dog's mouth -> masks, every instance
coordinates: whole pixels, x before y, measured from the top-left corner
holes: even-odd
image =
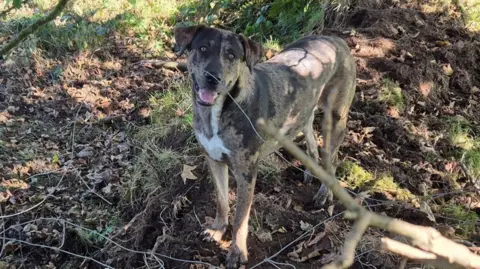
[[[205,106],[212,106],[215,102],[216,98],[218,97],[218,93],[214,90],[207,89],[205,88],[201,88],[198,84],[194,78],[194,87],[196,94],[197,98],[196,102],[200,105]]]

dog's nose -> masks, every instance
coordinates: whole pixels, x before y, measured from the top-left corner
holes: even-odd
[[[214,73],[208,72],[205,74],[206,82],[212,85],[218,85],[220,81],[220,80],[219,76]]]

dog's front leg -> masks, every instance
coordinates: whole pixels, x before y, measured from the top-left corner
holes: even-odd
[[[226,230],[228,223],[229,204],[228,195],[228,169],[227,164],[215,161],[207,156],[206,158],[211,175],[215,186],[216,196],[216,216],[213,224],[203,232],[206,236],[205,240],[220,242],[222,237]]]
[[[238,268],[247,263],[248,255],[247,246],[248,226],[250,211],[253,199],[255,183],[256,182],[257,170],[258,166],[256,162],[248,164],[243,167],[235,167],[234,174],[237,184],[237,198],[235,219],[233,227],[233,238],[227,258],[227,268],[230,269]]]

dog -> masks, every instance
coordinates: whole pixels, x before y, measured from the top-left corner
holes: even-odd
[[[226,231],[228,223],[229,205],[228,196],[229,168],[236,180],[237,192],[236,212],[233,225],[233,234],[226,260],[226,268],[238,268],[247,264],[248,258],[247,243],[249,215],[253,199],[259,160],[281,148],[276,142],[265,139],[263,134],[255,129],[254,124],[259,118],[264,118],[278,128],[282,134],[292,139],[300,132],[304,132],[308,155],[319,161],[318,147],[314,134],[313,123],[316,111],[325,108],[330,101],[331,111],[331,136],[329,150],[332,166],[339,148],[346,134],[346,126],[348,115],[355,94],[356,71],[355,62],[345,41],[339,37],[319,36],[308,36],[291,43],[275,56],[268,60],[262,61],[264,49],[260,44],[244,36],[227,30],[200,25],[175,27],[174,32],[175,43],[179,49],[178,56],[188,50],[187,67],[192,86],[194,125],[195,136],[203,149],[216,192],[216,216],[214,222],[204,233],[207,239],[219,242]],[[331,197],[331,193],[323,184],[315,197],[322,204]],[[308,183],[313,176],[306,170],[304,181]]]

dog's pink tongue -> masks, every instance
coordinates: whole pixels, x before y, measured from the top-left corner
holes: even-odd
[[[201,100],[202,101],[209,104],[213,104],[217,96],[217,92],[204,89],[200,89],[199,92],[199,96]]]

